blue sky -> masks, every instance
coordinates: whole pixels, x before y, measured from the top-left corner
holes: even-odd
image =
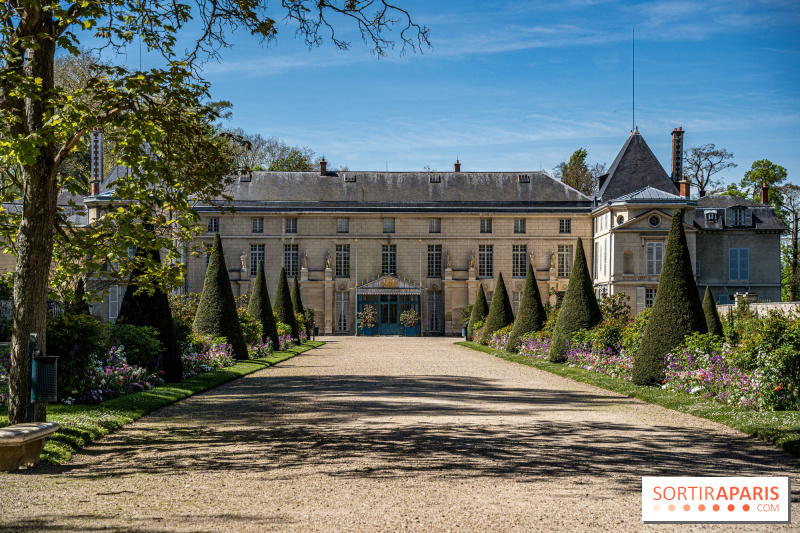
[[[686,130],[686,147],[712,142],[733,152],[738,167],[724,175],[728,181],[737,181],[756,159],[766,158],[787,168],[791,180],[800,183],[800,4],[796,2],[683,1],[629,2],[574,0],[563,2],[513,1],[398,1],[420,23],[429,27],[433,49],[400,57],[396,51],[379,60],[354,36],[350,51],[337,50],[329,43],[311,50],[296,39],[292,26],[280,26],[277,42],[266,48],[245,34],[236,35],[234,46],[204,67],[204,75],[212,84],[212,97],[234,103],[232,126],[306,146],[326,156],[330,165],[362,170],[420,170],[425,166],[448,171],[458,155],[464,171],[550,170],[579,147],[588,149],[590,162],[611,163],[631,130],[631,29],[636,31],[636,126],[669,172],[670,131],[680,125]]]

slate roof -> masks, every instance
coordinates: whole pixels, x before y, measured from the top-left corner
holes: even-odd
[[[605,203],[622,196],[649,186],[656,189],[673,194],[678,194],[678,190],[657,159],[637,129],[631,133],[610,168],[607,177],[602,178],[598,195]]]
[[[611,200],[615,203],[694,203],[693,201],[682,196],[654,188],[650,186],[646,186],[636,191],[618,197]]]
[[[227,192],[234,197],[233,204],[238,211],[284,212],[288,211],[395,212],[542,212],[589,211],[593,204],[592,199],[542,172],[330,172],[323,176],[316,172],[279,172],[257,171],[252,173],[250,181],[238,180]],[[216,209],[212,206],[197,206],[198,211]],[[519,179],[520,175],[528,177],[528,183]],[[432,183],[431,177],[440,181]]]
[[[705,196],[697,200],[698,207],[694,212],[694,226],[706,230],[788,230],[787,226],[775,215],[774,207],[750,200],[728,195],[720,195],[718,196]],[[727,223],[726,218],[730,207],[743,207],[751,209],[752,217],[752,225],[746,226],[734,226]],[[716,220],[709,220],[705,213],[716,210]]]

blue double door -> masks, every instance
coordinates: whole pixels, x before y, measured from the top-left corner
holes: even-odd
[[[360,309],[363,305],[371,305],[375,306],[378,312],[378,324],[375,329],[375,334],[384,335],[399,335],[403,334],[405,330],[403,325],[399,323],[399,318],[402,313],[409,309],[415,309],[419,315],[420,311],[420,303],[418,295],[377,295],[367,297],[359,304]],[[417,326],[417,335],[419,332],[419,323]]]

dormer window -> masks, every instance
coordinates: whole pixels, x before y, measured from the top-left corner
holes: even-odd
[[[518,182],[521,183],[530,183],[530,175],[525,174],[521,174],[519,175],[518,176]]]
[[[430,176],[429,174],[429,182],[432,183],[440,183],[441,181],[441,175],[435,175],[431,174]]]
[[[715,210],[705,211],[705,218],[707,222],[716,222],[717,220],[717,211]]]
[[[730,224],[733,226],[745,226],[746,208],[736,207],[730,209],[731,217]]]

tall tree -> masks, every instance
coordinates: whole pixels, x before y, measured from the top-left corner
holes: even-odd
[[[303,316],[303,323],[298,325],[310,335],[308,322],[305,315],[305,309],[303,305],[300,288],[297,275],[295,276],[292,289],[291,296],[292,304],[294,309],[295,315],[299,315]]]
[[[789,288],[790,296],[790,301],[796,301],[800,296],[800,292],[798,292],[798,284],[800,284],[800,272],[798,272],[798,233],[800,221],[800,186],[793,184],[786,184],[781,187],[781,191],[783,198],[783,206],[786,220],[789,224],[791,232],[790,240],[791,254],[790,264],[791,272]]]
[[[527,271],[526,280],[519,308],[506,348],[507,351],[516,352],[519,344],[519,338],[528,333],[541,330],[546,320],[546,316],[535,276],[533,265],[529,263]]]
[[[783,167],[765,159],[754,161],[750,170],[746,171],[739,185],[744,191],[748,191],[751,198],[755,200],[760,200],[760,194],[762,185],[767,185],[774,192],[780,193],[779,186],[787,179],[787,170]]]
[[[632,372],[632,381],[638,385],[652,385],[661,383],[665,355],[683,342],[686,336],[696,332],[707,333],[707,326],[705,316],[696,284],[690,255],[683,226],[683,211],[679,209],[673,213],[662,268],[651,317],[648,321],[638,350],[634,357]]]
[[[239,166],[244,169],[251,170],[300,171],[311,171],[318,168],[320,158],[315,156],[315,152],[308,147],[300,146],[291,146],[276,137],[265,138],[260,134],[248,134],[241,129],[230,131],[237,140],[233,145],[233,150]]]
[[[720,318],[717,309],[716,303],[714,300],[709,287],[706,287],[706,289],[702,305],[705,317],[708,332],[720,337],[723,337],[723,330]]]
[[[45,305],[54,252],[59,260],[55,278],[62,281],[70,269],[97,267],[102,257],[121,264],[120,277],[130,274],[138,261],[146,266],[140,282],[154,284],[156,279],[177,285],[182,274],[180,245],[200,229],[191,203],[218,199],[227,184],[218,178],[236,171],[228,144],[217,137],[212,125],[221,113],[209,104],[208,84],[200,77],[200,63],[228,44],[229,31],[240,29],[269,42],[277,37],[277,17],[295,23],[297,34],[310,45],[320,45],[324,34],[340,49],[350,45],[335,32],[333,17],[352,23],[377,54],[382,56],[393,44],[385,32],[396,26],[404,48],[428,45],[428,30],[414,23],[406,11],[387,2],[319,2],[308,0],[274,3],[265,1],[201,0],[194,2],[128,2],[106,1],[66,3],[44,0],[37,2],[7,2],[0,4],[0,14],[4,22],[0,31],[0,139],[0,175],[15,186],[0,191],[0,202],[21,202],[21,209],[0,211],[2,237],[16,257],[10,384],[9,421],[15,423],[25,420],[27,335],[38,332],[42,349],[46,350]],[[56,207],[59,190],[80,193],[80,181],[58,171],[74,150],[86,150],[86,133],[100,126],[119,148],[118,162],[135,171],[116,182],[116,197],[125,200],[124,209],[117,203],[104,213],[93,231],[74,231]],[[140,41],[148,51],[162,54],[164,67],[141,71],[118,66],[98,66],[98,74],[74,93],[55,83],[53,62],[58,54],[79,54],[80,39],[94,29],[97,46],[119,51]],[[160,267],[146,258],[128,259],[126,251],[131,245],[168,251],[167,260]],[[140,220],[150,220],[157,228],[151,238],[140,227]],[[195,21],[187,40],[179,39],[189,21]]]
[[[699,146],[689,148],[684,151],[684,175],[689,181],[691,186],[697,189],[700,194],[713,194],[721,191],[722,180],[715,177],[718,173],[729,168],[733,168],[737,166],[732,160],[734,155],[723,148],[716,148],[715,144],[709,143]]]
[[[263,261],[259,261],[259,265],[254,283],[254,287],[249,302],[247,312],[254,318],[258,320],[262,325],[262,342],[270,342],[276,352],[280,347],[277,329],[265,277]]]
[[[606,173],[606,165],[597,163],[591,166],[586,163],[586,158],[588,154],[587,150],[580,148],[573,153],[568,162],[561,162],[553,169],[555,178],[570,186],[586,195],[591,195],[598,187],[598,181],[599,177]]]
[[[480,343],[486,345],[494,332],[507,326],[514,322],[514,317],[513,310],[503,279],[502,273],[499,273],[489,310],[482,332]]]
[[[489,310],[489,306],[487,302],[482,283],[478,288],[476,299],[474,303],[467,328],[467,332],[466,341],[472,341],[474,328],[476,323],[483,321],[488,314]]]

